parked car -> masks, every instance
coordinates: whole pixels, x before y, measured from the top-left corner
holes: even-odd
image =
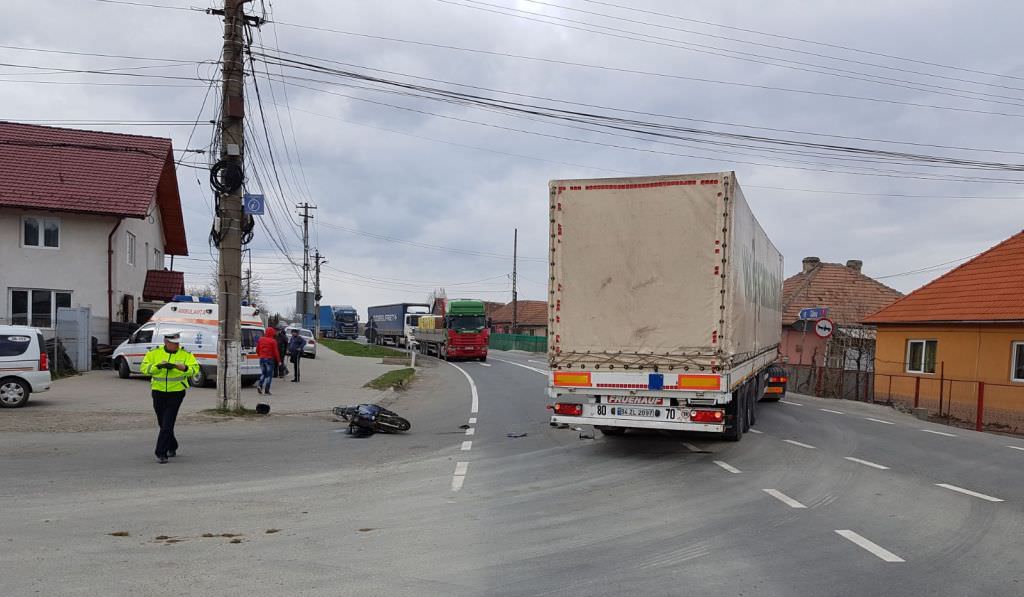
[[[306,341],[303,351],[303,356],[310,358],[316,358],[317,344],[313,332],[309,329],[292,326],[289,326],[285,328],[286,337],[290,339],[293,329],[298,329],[300,334]]]
[[[32,392],[43,392],[49,390],[51,383],[51,377],[45,345],[41,332],[36,328],[18,325],[0,325],[0,408],[14,408],[24,406]]]

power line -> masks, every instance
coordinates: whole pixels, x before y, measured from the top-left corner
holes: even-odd
[[[141,7],[146,7],[171,10],[186,11],[201,11],[202,9],[182,7],[158,4],[147,3],[124,0],[95,0],[93,1],[110,4],[127,5]]]

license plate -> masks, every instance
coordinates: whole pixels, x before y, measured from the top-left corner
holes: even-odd
[[[637,407],[611,407],[609,410],[612,416],[629,417],[638,417],[661,418],[661,409]]]

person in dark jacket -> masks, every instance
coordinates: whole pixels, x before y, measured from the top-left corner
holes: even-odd
[[[277,371],[278,377],[283,378],[287,375],[288,371],[285,358],[288,352],[288,338],[285,330],[282,326],[277,332],[276,340],[281,358]]]
[[[272,327],[267,327],[264,336],[259,339],[257,343],[256,350],[260,363],[260,375],[257,381],[257,391],[262,394],[271,395],[270,391],[271,383],[277,368],[282,359],[276,338],[276,330]]]
[[[300,363],[303,355],[303,351],[306,341],[300,334],[298,329],[293,328],[291,336],[288,345],[288,352],[294,369],[292,382],[300,382]]]

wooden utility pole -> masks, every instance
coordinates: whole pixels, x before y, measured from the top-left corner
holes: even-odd
[[[219,334],[217,352],[217,382],[218,408],[233,410],[241,408],[239,363],[241,348],[240,314],[241,288],[241,230],[243,219],[242,185],[219,195],[217,216],[220,236],[218,270]],[[224,37],[222,63],[223,99],[221,118],[221,160],[231,162],[242,172],[244,142],[243,135],[244,100],[243,55],[243,37],[245,22],[243,8],[244,0],[225,0],[223,13],[224,21]]]
[[[314,256],[315,263],[314,274],[314,299],[315,303],[314,310],[314,321],[315,327],[314,334],[319,339],[321,331],[320,310],[320,301],[322,297],[320,289],[320,265],[327,262],[317,250]]]
[[[513,261],[512,284],[512,312],[511,333],[515,335],[517,328],[517,232],[518,232],[516,227],[514,230],[514,244]]]

